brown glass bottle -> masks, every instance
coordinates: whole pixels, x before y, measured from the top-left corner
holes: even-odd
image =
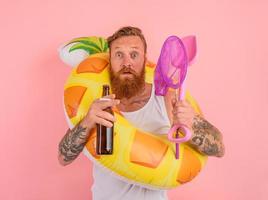
[[[100,124],[97,124],[97,126],[96,151],[98,155],[112,154],[113,152],[113,136],[114,126],[110,127],[107,127]],[[109,85],[103,85],[103,91],[102,96],[105,96],[110,94],[110,90]],[[108,109],[107,107],[104,111],[111,113],[113,116],[114,114],[112,110],[110,106]]]

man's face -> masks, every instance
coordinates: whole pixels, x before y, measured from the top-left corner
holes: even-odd
[[[110,53],[110,70],[112,89],[115,94],[116,94],[117,98],[129,98],[137,94],[141,90],[144,85],[145,81],[144,79],[145,75],[145,62],[146,60],[144,50],[144,46],[142,40],[137,36],[124,36],[113,41],[111,46]]]
[[[113,41],[111,46],[110,53],[110,59],[111,65],[113,72],[117,73],[121,70],[128,69],[131,71],[135,72],[136,74],[140,74],[144,66],[145,58],[144,50],[144,46],[141,39],[137,36],[124,36]],[[133,77],[128,73],[126,72],[121,74],[120,78],[124,79],[128,77]],[[127,71],[129,70],[124,70]]]

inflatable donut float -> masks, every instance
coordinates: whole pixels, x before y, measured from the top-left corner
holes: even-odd
[[[136,128],[129,122],[124,117],[119,110],[114,109],[114,113],[116,120],[114,127],[114,151],[112,155],[96,155],[96,129],[92,130],[89,138],[83,152],[87,157],[97,165],[108,171],[113,175],[122,180],[152,189],[171,189],[188,182],[198,175],[205,164],[207,157],[201,154],[186,143],[180,144],[180,159],[175,159],[175,145],[167,139],[167,135],[150,133]],[[86,37],[75,39],[60,48],[61,58],[68,57],[70,53],[78,49],[87,52],[82,54],[77,54],[71,58],[72,63],[79,64],[73,68],[64,86],[64,110],[69,127],[72,128],[85,116],[90,106],[94,100],[101,97],[103,84],[110,84],[109,77],[109,57],[107,43],[105,39],[97,37]],[[151,62],[146,62],[146,73],[145,81],[149,84],[153,82],[155,64]],[[196,102],[186,90],[185,98],[192,106],[197,113],[202,113]],[[65,59],[64,62],[73,65]]]

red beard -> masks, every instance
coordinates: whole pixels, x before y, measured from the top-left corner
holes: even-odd
[[[127,98],[128,99],[136,95],[141,92],[145,85],[145,64],[140,74],[138,74],[133,70],[129,68],[124,68],[119,71],[120,72],[115,72],[112,70],[112,66],[111,65],[109,69],[110,71],[110,75],[111,87],[113,92],[116,96],[117,99]],[[122,77],[124,73],[125,73],[129,74],[126,76],[132,76],[130,77]]]

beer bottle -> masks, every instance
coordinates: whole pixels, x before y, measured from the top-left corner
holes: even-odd
[[[112,154],[113,152],[113,134],[114,126],[110,127],[107,127],[100,124],[97,124],[97,126],[96,151],[98,155]],[[110,90],[109,85],[103,85],[103,91],[102,96],[106,96],[110,94]],[[104,111],[111,113],[113,116],[114,114],[112,110],[111,107],[104,109]],[[110,100],[108,99],[102,98],[102,100]]]

